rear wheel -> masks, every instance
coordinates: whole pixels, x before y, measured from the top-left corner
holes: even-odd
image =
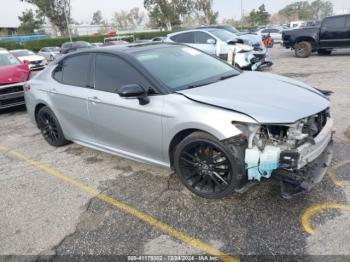
[[[301,58],[306,58],[310,56],[312,52],[312,47],[311,43],[306,41],[304,41],[297,43],[295,46],[295,53],[296,57]]]
[[[69,141],[65,139],[62,129],[55,115],[54,114],[48,107],[44,106],[38,111],[37,116],[37,121],[39,129],[40,129],[43,136],[48,143],[53,146],[57,147],[65,145],[69,143]]]
[[[209,198],[220,198],[228,195],[233,192],[237,185],[235,162],[228,148],[211,135],[201,132],[195,132],[184,139],[176,148],[174,158],[175,169],[178,176],[184,185],[192,192],[202,197]]]
[[[322,49],[320,49],[317,51],[319,55],[324,56],[331,55],[332,51],[333,50]]]

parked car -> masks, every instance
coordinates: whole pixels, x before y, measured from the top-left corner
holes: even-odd
[[[191,47],[176,44],[152,43],[146,44],[94,49],[68,55],[54,63],[30,81],[30,86],[25,93],[26,103],[30,118],[38,126],[47,142],[54,146],[62,146],[71,141],[96,149],[140,161],[175,169],[178,176],[187,188],[199,196],[210,198],[221,198],[236,191],[242,192],[255,182],[276,177],[281,182],[285,197],[309,190],[322,179],[331,161],[332,119],[329,112],[330,102],[328,97],[321,92],[301,82],[272,74],[255,72],[241,72],[219,59]]]
[[[114,41],[107,41],[102,44],[101,47],[109,46],[118,45],[130,44],[129,42],[122,40],[116,40]]]
[[[94,47],[100,47],[104,44],[101,42],[94,42],[96,43],[92,43],[90,44]]]
[[[350,48],[350,14],[346,15],[327,17],[321,22],[320,26],[303,28],[285,31],[283,33],[283,44],[286,48],[294,50],[297,58],[307,58],[314,52],[318,52],[319,55],[330,55],[333,50],[343,48]]]
[[[257,31],[257,34],[263,36],[270,35],[274,43],[282,43],[282,32],[283,32],[282,28],[272,27],[268,28],[264,28]]]
[[[20,61],[25,62],[30,66],[28,67],[32,70],[40,70],[44,68],[47,64],[47,60],[43,56],[37,55],[33,52],[29,50],[25,49],[20,49],[16,50],[11,50],[10,52],[20,60]]]
[[[59,56],[60,52],[60,48],[58,47],[45,47],[41,49],[40,50],[37,54],[41,56],[46,58],[45,59],[49,61],[53,61],[55,58]]]
[[[227,61],[229,49],[233,50],[235,53],[234,63],[243,70],[257,70],[267,66],[271,66],[272,62],[267,55],[267,49],[263,44],[261,39],[258,47],[252,45],[251,41],[236,35],[228,31],[214,28],[209,28],[207,29],[197,29],[184,31],[173,33],[168,35],[164,42],[171,42],[182,43],[199,49],[212,55],[216,55],[222,59]]]
[[[69,53],[78,51],[90,48],[94,48],[93,47],[90,43],[83,41],[78,41],[74,42],[67,42],[63,44],[62,45],[60,51],[61,54],[67,54]]]
[[[30,70],[28,64],[24,63],[19,60],[11,53],[4,49],[0,49],[0,110],[6,108],[12,107],[24,104],[24,96],[23,87],[25,83],[30,77]]]

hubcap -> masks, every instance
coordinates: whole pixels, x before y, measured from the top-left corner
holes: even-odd
[[[184,177],[187,185],[195,191],[205,194],[216,194],[225,191],[230,184],[232,178],[231,165],[226,154],[214,145],[206,142],[196,142],[188,145],[182,151],[180,159],[180,165],[181,173]]]

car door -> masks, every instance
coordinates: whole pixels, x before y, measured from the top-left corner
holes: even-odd
[[[320,29],[320,46],[324,48],[331,48],[344,47],[346,46],[347,38],[347,31],[345,26],[346,20],[346,16],[338,16],[334,17],[331,17],[324,19]]]
[[[350,47],[350,15],[347,16],[346,27],[345,25],[347,33],[346,47]]]
[[[194,32],[194,43],[192,46],[201,50],[209,54],[214,55],[216,54],[216,39],[209,34],[204,32],[199,31],[195,31],[197,32]],[[208,43],[208,41],[212,41],[212,43]]]
[[[92,55],[86,53],[67,57],[58,64],[53,73],[53,77],[56,81],[49,92],[52,108],[59,119],[65,133],[69,139],[85,142],[93,142],[94,136],[90,119],[87,108],[87,99],[92,91],[91,86],[93,85],[92,80],[91,73]]]
[[[121,154],[140,160],[148,161],[150,159],[161,161],[162,157],[161,147],[162,135],[162,121],[163,95],[154,95],[150,96],[150,103],[141,106],[137,98],[122,98],[116,92],[118,88],[124,85],[137,84],[146,89],[152,88],[144,76],[126,61],[118,56],[110,54],[95,54],[95,88],[93,96],[89,97],[88,108],[94,127],[95,138],[98,145]]]

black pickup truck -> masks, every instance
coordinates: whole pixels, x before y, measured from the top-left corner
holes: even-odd
[[[330,55],[334,49],[345,48],[350,48],[350,14],[343,15],[328,17],[323,20],[319,26],[311,27],[306,27],[298,29],[289,30],[282,32],[283,45],[287,48],[294,49],[296,57],[301,58],[309,57],[314,52],[318,52],[319,55]]]

